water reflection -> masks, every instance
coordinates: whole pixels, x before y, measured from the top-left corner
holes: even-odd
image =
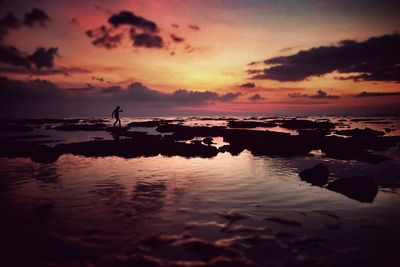
[[[154,212],[162,209],[164,205],[165,194],[167,188],[164,181],[150,182],[143,181],[139,180],[133,189],[132,198],[131,197],[133,207],[137,212],[142,213]]]

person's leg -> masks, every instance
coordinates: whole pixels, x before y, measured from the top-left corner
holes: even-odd
[[[119,127],[121,127],[121,120],[118,118]]]
[[[116,119],[113,125],[114,128],[117,122],[117,119]]]

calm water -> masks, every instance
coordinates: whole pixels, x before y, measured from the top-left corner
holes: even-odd
[[[115,157],[102,157],[96,158],[68,155],[64,155],[54,164],[38,164],[22,158],[0,158],[0,198],[2,249],[7,266],[30,263],[39,266],[291,266],[395,266],[399,259],[397,242],[400,238],[400,191],[400,155],[398,147],[385,152],[392,160],[377,164],[371,164],[325,158],[319,151],[313,151],[313,156],[288,158],[256,157],[246,150],[236,157],[223,152],[211,159],[155,156],[126,159]],[[309,185],[299,179],[298,172],[323,161],[335,177],[362,175],[374,177],[380,189],[373,203],[362,203],[326,189]],[[39,128],[37,132],[50,134],[51,144],[89,140],[94,137],[111,138],[106,132],[60,132]],[[396,128],[389,135],[399,135],[398,118],[384,118],[393,124],[365,124],[347,121],[350,127]],[[225,121],[212,121],[188,119],[183,124],[192,125],[224,125]],[[213,138],[219,147],[223,142],[221,138]],[[154,127],[141,130],[155,133]]]

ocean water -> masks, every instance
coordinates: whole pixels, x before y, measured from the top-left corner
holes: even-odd
[[[28,158],[0,158],[0,211],[2,215],[0,230],[4,266],[27,264],[31,266],[351,266],[398,266],[400,258],[398,251],[400,212],[400,155],[398,146],[380,153],[389,156],[391,160],[375,164],[327,158],[319,150],[303,157],[279,157],[255,156],[246,150],[236,156],[226,152],[211,158],[188,158],[177,156],[170,157],[162,156],[129,158],[111,157],[88,157],[65,154],[52,164],[35,163]],[[322,187],[312,186],[299,178],[299,172],[321,162],[329,167],[331,179],[350,176],[369,176],[374,178],[379,187],[379,192],[372,203],[363,203]],[[339,129],[368,128],[388,131],[385,135],[400,136],[399,117],[369,117],[362,121],[354,121],[354,117],[308,117],[312,120],[328,119],[333,122],[343,122]],[[79,131],[66,132],[49,129],[42,125],[34,130],[33,134],[45,134],[50,136],[37,139],[51,145],[99,139],[113,139],[106,131],[89,132]],[[192,126],[226,126],[227,120],[211,118],[184,118],[182,124]],[[150,134],[160,134],[153,128],[131,128],[136,131],[145,131]],[[268,130],[298,134],[295,130],[274,127]],[[124,118],[123,124],[133,121],[145,121],[153,118]],[[223,138],[213,138],[216,147],[224,144]]]

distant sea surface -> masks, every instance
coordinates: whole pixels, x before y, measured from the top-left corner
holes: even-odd
[[[112,156],[100,157],[66,154],[61,155],[57,161],[47,164],[35,162],[23,157],[0,157],[0,243],[4,266],[20,266],[25,263],[33,266],[400,266],[400,258],[398,243],[400,239],[400,150],[398,144],[378,153],[391,159],[377,163],[330,158],[318,149],[305,156],[256,156],[246,149],[237,155],[222,151],[210,158],[176,156],[124,157]],[[372,202],[361,202],[325,188],[312,185],[300,179],[299,172],[312,167],[321,162],[330,169],[330,181],[341,177],[360,176],[373,177],[378,187],[378,193]],[[63,123],[27,124],[34,129],[28,133],[9,130],[0,132],[0,140],[31,135],[37,136],[28,140],[51,146],[93,140],[114,140],[108,131],[60,131],[52,128]],[[360,117],[342,116],[338,117],[316,117],[298,118],[314,121],[328,121],[337,124],[330,135],[336,135],[334,130],[369,129],[384,132],[383,136],[400,136],[400,117]],[[178,120],[170,123],[191,126],[226,126],[231,118],[240,121],[267,121],[292,118],[251,118],[192,117],[188,118],[122,118],[123,127],[132,122],[159,120]],[[248,130],[285,132],[292,135],[300,134],[297,130],[278,126],[271,127],[256,127]],[[141,131],[151,135],[169,135],[157,132],[156,127],[131,127],[129,131]],[[221,137],[213,137],[211,145],[218,148],[228,143]],[[107,125],[112,125],[111,119],[100,118]],[[82,124],[94,118],[82,118]]]

